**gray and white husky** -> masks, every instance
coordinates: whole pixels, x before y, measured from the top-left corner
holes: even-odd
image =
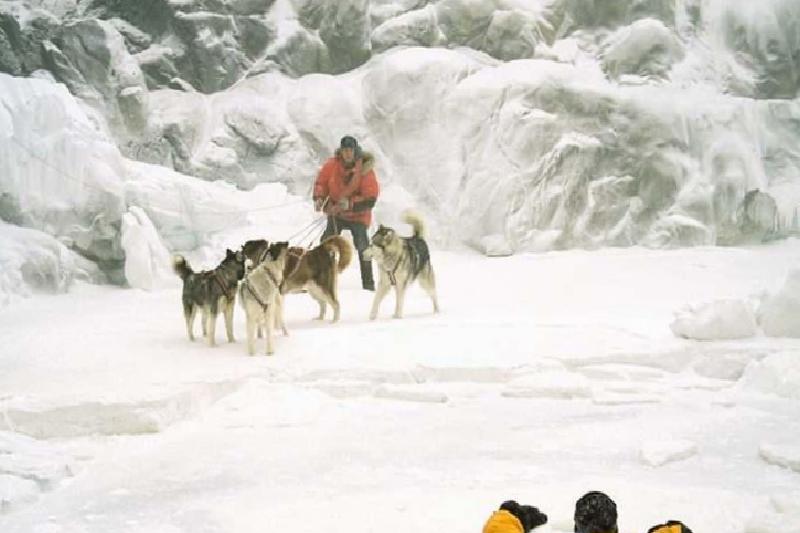
[[[396,299],[394,318],[402,318],[405,292],[415,280],[419,280],[420,285],[431,298],[435,313],[439,311],[434,272],[430,260],[429,248],[425,240],[425,225],[420,216],[407,210],[402,219],[413,227],[413,235],[409,237],[400,237],[394,229],[381,225],[371,239],[365,254],[365,259],[374,259],[379,267],[380,277],[370,315],[371,320],[376,319],[382,300],[394,286]]]
[[[256,334],[261,331],[262,326],[266,329],[266,355],[274,354],[273,332],[277,323],[285,335],[289,335],[283,320],[281,292],[288,251],[288,242],[279,242],[270,244],[263,260],[246,274],[239,288],[239,301],[246,314],[247,350],[250,355],[255,355]]]
[[[215,328],[219,311],[224,313],[227,337],[229,342],[234,342],[233,327],[233,314],[237,286],[244,274],[244,254],[227,249],[225,258],[214,270],[195,272],[183,256],[178,255],[173,258],[173,269],[183,282],[182,302],[187,333],[190,340],[194,341],[193,324],[197,311],[202,310],[202,330],[210,346],[215,346]]]

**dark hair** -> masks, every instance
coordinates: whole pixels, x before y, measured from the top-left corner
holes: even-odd
[[[617,533],[617,510],[615,502],[607,495],[598,491],[592,491],[587,493],[576,501],[574,519],[574,529],[575,533]]]
[[[517,518],[523,527],[524,533],[528,533],[533,529],[547,523],[548,519],[547,515],[543,513],[536,507],[527,505],[521,505],[514,500],[510,500],[502,503],[499,509],[507,511]]]

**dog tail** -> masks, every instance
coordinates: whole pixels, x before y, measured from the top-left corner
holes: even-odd
[[[406,210],[403,215],[403,221],[408,224],[412,226],[413,232],[414,237],[425,238],[426,228],[425,224],[423,220],[419,214],[411,210]]]
[[[339,256],[338,267],[338,271],[341,273],[350,263],[352,261],[353,253],[352,247],[346,239],[340,236],[332,236],[324,241],[322,245],[329,253],[334,252],[338,252]]]
[[[184,257],[180,255],[173,256],[173,269],[176,274],[183,280],[184,280],[193,273],[193,271],[188,262]]]

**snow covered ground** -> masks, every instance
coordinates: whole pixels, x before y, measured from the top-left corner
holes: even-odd
[[[635,532],[671,518],[681,518],[697,532],[787,533],[800,531],[800,450],[800,340],[758,337],[742,340],[699,342],[678,338],[668,329],[675,312],[688,303],[747,298],[780,287],[791,267],[800,264],[800,241],[765,246],[658,251],[633,248],[488,258],[464,252],[434,253],[443,312],[433,317],[428,299],[417,288],[407,300],[407,319],[391,320],[391,297],[377,322],[367,321],[371,294],[358,290],[357,269],[351,266],[342,279],[343,316],[340,324],[314,322],[315,304],[303,294],[286,301],[290,338],[278,337],[276,356],[245,356],[243,314],[236,308],[236,343],[213,348],[186,340],[177,285],[153,292],[79,284],[67,295],[33,295],[0,309],[0,532],[9,533],[346,532],[475,532],[501,501],[511,498],[541,507],[551,518],[542,531],[570,532],[574,500],[589,489],[606,490],[619,504],[621,531]]]

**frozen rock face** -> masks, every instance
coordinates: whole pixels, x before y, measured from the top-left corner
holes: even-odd
[[[400,0],[324,2],[320,0],[217,0],[201,1],[149,0],[145,2],[106,0],[31,2],[15,0],[0,8],[0,69],[16,75],[27,75],[47,64],[40,43],[51,38],[58,28],[89,18],[108,20],[124,38],[130,53],[138,58],[150,89],[167,87],[176,77],[205,93],[220,91],[247,76],[273,67],[293,76],[311,73],[342,73],[364,64],[373,54],[400,45],[470,47],[502,60],[531,58],[540,44],[548,47],[565,38],[576,38],[589,56],[602,57],[611,77],[637,70],[664,76],[689,47],[692,76],[709,77],[728,91],[757,98],[795,98],[800,87],[800,60],[797,56],[800,18],[792,0],[774,0],[754,3],[747,0],[527,0]]]
[[[298,77],[313,73],[329,73],[333,70],[329,51],[319,36],[317,31],[311,31],[296,22],[284,24],[278,42],[271,47],[267,57],[269,61],[281,66],[281,70],[292,77]],[[269,68],[266,64],[264,68]]]
[[[0,72],[5,72],[15,75],[25,75],[44,67],[44,63],[40,49],[41,43],[50,37],[56,28],[59,21],[56,17],[46,12],[36,12],[32,13],[25,26],[21,26],[20,21],[16,12],[4,7],[0,7]]]
[[[60,293],[66,292],[76,280],[98,283],[105,281],[105,277],[96,264],[67,249],[65,245],[45,233],[0,222],[0,306],[9,304],[14,298],[23,297],[35,292]]]
[[[165,168],[125,159],[107,136],[98,131],[86,111],[64,87],[47,80],[15,78],[0,74],[0,183],[0,218],[4,225],[2,294],[28,294],[33,290],[64,291],[76,278],[94,281],[102,279],[101,268],[115,282],[122,283],[127,272],[133,286],[152,287],[161,278],[164,250],[155,244],[153,221],[170,248],[190,249],[203,244],[210,234],[245,225],[249,214],[277,202],[297,202],[296,198],[289,197],[284,186],[275,184],[271,191],[242,192],[222,181],[206,182]],[[248,130],[246,123],[237,125],[243,136],[252,135],[251,143],[267,142]],[[127,231],[123,231],[123,216],[127,217]],[[128,250],[132,256],[125,262]]]
[[[674,24],[676,13],[676,0],[556,0],[549,5],[554,19],[559,22],[560,32],[564,33],[574,28],[614,28],[629,24],[639,19],[646,18],[655,18],[669,25]]]
[[[505,234],[516,250],[586,245],[629,245],[635,243],[662,246],[716,243],[718,227],[737,226],[737,213],[747,193],[767,183],[762,164],[747,147],[752,124],[740,118],[747,112],[740,101],[729,99],[717,103],[714,118],[691,101],[705,101],[705,94],[644,87],[617,88],[603,80],[598,72],[594,80],[574,66],[544,61],[514,62],[482,69],[462,82],[449,95],[447,104],[452,106],[450,121],[464,143],[456,152],[463,154],[463,194],[459,195],[465,237],[485,228],[488,234]],[[724,131],[714,122],[739,123],[735,129]],[[771,116],[769,106],[755,109]],[[660,98],[659,108],[651,103]]]
[[[67,84],[71,92],[94,104],[99,108],[119,137],[134,135],[144,127],[146,120],[146,87],[144,77],[137,61],[128,53],[123,37],[113,24],[99,20],[84,20],[63,26],[53,42],[44,41],[45,58],[57,78]]]
[[[3,167],[0,177],[0,217],[5,221],[37,229],[54,236],[82,254],[111,268],[119,265],[122,255],[118,239],[119,225],[123,210],[122,193],[122,158],[113,143],[99,133],[78,103],[63,86],[44,80],[14,78],[0,73],[0,157]]]
[[[660,78],[666,77],[674,64],[684,58],[683,46],[677,36],[660,21],[653,19],[643,19],[618,31],[610,38],[603,56],[603,66],[609,77],[617,79],[625,75],[650,76]]]
[[[67,14],[61,26],[75,24],[80,25],[72,31],[85,38],[91,38],[90,28],[81,27],[87,20],[97,24],[99,18],[115,28],[117,34],[121,35],[128,50],[140,64],[149,87],[165,87],[176,77],[201,91],[213,92],[227,88],[243,76],[264,53],[267,47],[275,38],[275,32],[266,15],[274,0],[223,0],[204,2],[181,2],[166,0],[153,0],[145,2],[127,2],[116,0],[92,0],[82,2]],[[66,52],[58,42],[57,47],[62,52]],[[55,51],[49,50],[44,54],[53,55]],[[79,65],[78,71],[85,74]]]
[[[703,15],[712,25],[712,30],[718,44],[723,45],[733,56],[736,66],[750,74],[750,87],[739,89],[744,94],[764,98],[797,98],[800,85],[800,13],[795,2],[784,0],[752,3],[740,0],[728,1],[716,0],[703,5]]]
[[[516,2],[477,0],[442,0],[388,19],[375,29],[371,35],[374,51],[381,51],[401,45],[440,46],[466,46],[483,51],[496,58],[503,60],[523,59],[533,57],[537,43],[544,41],[553,34],[553,29],[540,10],[528,4],[528,9],[519,8]]]
[[[371,47],[370,39],[371,25],[369,14],[369,0],[340,0],[336,2],[325,2],[322,19],[319,29],[319,35],[328,48],[334,73],[346,72],[362,64],[370,57]]]
[[[422,0],[268,0],[10,1],[0,6],[0,70],[60,81],[79,99],[94,133],[125,157],[210,181],[222,180],[244,191],[275,182],[302,196],[342,135],[354,133],[377,158],[380,183],[427,213],[437,245],[467,243],[493,254],[575,247],[647,245],[658,247],[761,242],[799,231],[800,186],[798,70],[800,11],[791,0],[746,1],[742,0]],[[99,254],[95,243],[87,256],[122,262],[119,234],[125,206],[116,206],[109,226],[93,225],[92,239],[104,238],[117,248]],[[98,159],[116,169],[103,175],[123,176],[119,154],[112,151]],[[41,210],[64,211],[54,196],[48,196]],[[11,206],[27,194],[18,192],[4,202]],[[49,139],[42,150],[59,149]]]
[[[438,25],[437,11],[434,6],[430,5],[424,8],[415,10],[390,19],[373,30],[371,37],[372,48],[376,52],[382,52],[396,46],[435,46],[445,42],[445,38]]]

